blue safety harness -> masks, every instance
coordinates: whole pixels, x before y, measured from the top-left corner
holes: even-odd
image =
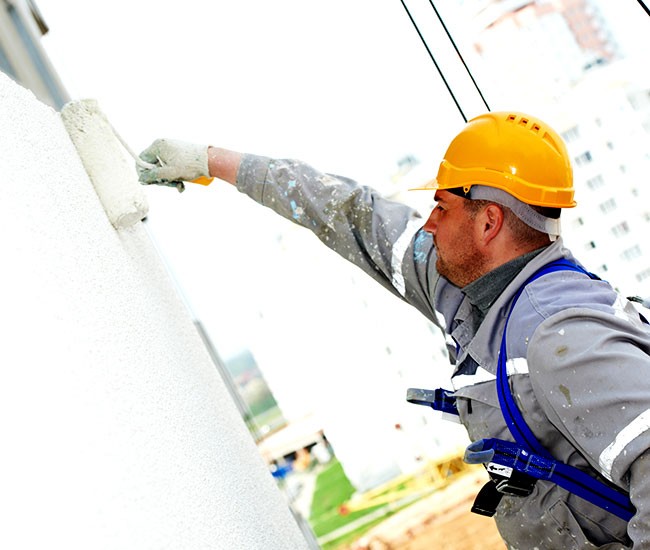
[[[493,438],[479,440],[469,445],[465,457],[466,462],[485,464],[492,479],[477,498],[473,511],[485,515],[493,515],[503,493],[524,496],[530,494],[537,479],[547,480],[627,521],[636,513],[628,494],[576,468],[553,458],[537,439],[525,421],[516,403],[508,381],[506,339],[508,323],[516,303],[527,284],[547,274],[558,271],[567,270],[583,273],[594,279],[599,278],[571,261],[560,259],[547,264],[535,273],[520,287],[512,302],[503,331],[497,368],[496,384],[500,408],[515,443]],[[458,415],[453,392],[441,389],[433,391],[408,389],[407,401],[430,406],[436,410]],[[490,501],[486,506],[480,503],[482,499]]]

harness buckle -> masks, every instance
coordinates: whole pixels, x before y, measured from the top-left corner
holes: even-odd
[[[498,491],[496,484],[491,478],[480,490],[475,499],[470,512],[488,517],[492,517],[496,512],[496,510],[503,496],[502,492]]]
[[[431,390],[416,388],[408,388],[406,400],[410,403],[415,404],[429,406],[435,410],[458,416],[458,411],[456,405],[456,399],[453,391],[448,390],[441,388]]]
[[[530,495],[535,487],[536,479],[531,476],[501,465],[493,463],[487,463],[485,467],[491,479],[496,485],[496,490],[503,494],[522,497]]]
[[[483,464],[490,478],[488,482],[481,490],[477,496],[471,511],[480,515],[493,516],[504,494],[519,497],[525,497],[531,494],[535,486],[537,477],[519,470],[524,469],[533,473],[537,473],[536,468],[531,471],[530,467],[532,457],[516,444],[494,439],[484,439],[472,443],[467,448],[465,455],[465,461],[471,464]],[[527,466],[522,467],[524,462]],[[526,457],[525,461],[521,460]]]
[[[488,482],[483,486],[477,495],[471,508],[471,512],[480,515],[491,517],[496,513],[497,508],[501,501],[504,495],[523,497],[530,495],[535,487],[536,479],[528,475],[495,463],[487,463],[485,467],[490,478]]]

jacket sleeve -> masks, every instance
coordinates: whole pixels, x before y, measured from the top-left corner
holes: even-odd
[[[304,163],[293,160],[278,160],[252,155],[244,155],[238,174],[237,188],[259,203],[270,208],[285,218],[311,231],[328,247],[357,266],[390,291],[415,306],[431,320],[436,322],[428,290],[437,276],[435,268],[432,237],[422,230],[423,220],[416,211],[404,204],[386,199],[369,187],[361,186],[349,179],[323,173]]]
[[[650,334],[646,325],[642,324],[634,312],[620,308],[615,313],[584,308],[572,308],[550,317],[540,325],[530,340],[528,358],[531,381],[537,398],[547,417],[587,460],[594,469],[623,489],[629,491],[632,502],[638,510],[629,527],[630,535],[636,544],[650,540],[650,456]]]
[[[646,548],[650,547],[650,509],[650,451],[647,451],[634,461],[630,469],[630,496],[637,509],[637,513],[630,521],[628,525],[628,533],[630,537],[634,542],[633,548]]]

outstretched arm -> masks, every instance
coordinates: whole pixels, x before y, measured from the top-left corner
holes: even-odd
[[[433,244],[430,236],[421,230],[423,221],[417,212],[403,204],[386,199],[369,187],[361,186],[349,179],[320,172],[301,161],[273,159],[245,154],[221,148],[163,139],[156,141],[139,156],[147,165],[137,167],[142,184],[167,184],[179,181],[194,181],[205,184],[216,178],[237,186],[238,190],[291,221],[310,230],[327,246],[362,269],[380,284],[416,307],[435,322],[430,290],[435,286],[437,275],[431,262]]]
[[[222,148],[214,147],[210,146],[207,152],[208,158],[209,176],[222,180],[234,185],[236,184],[237,175],[241,162],[242,154],[238,152]]]

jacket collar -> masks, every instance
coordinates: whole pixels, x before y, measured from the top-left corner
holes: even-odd
[[[539,269],[550,262],[562,258],[574,259],[569,250],[564,247],[563,241],[561,237],[550,245],[542,250],[525,264],[521,270],[512,278],[494,299],[486,314],[483,322],[473,335],[465,334],[465,344],[460,343],[465,352],[469,353],[477,363],[492,373],[496,373],[497,358],[501,336],[510,303],[522,284]],[[466,299],[468,302],[470,297],[466,295]],[[460,357],[461,362],[464,357]]]
[[[531,260],[545,250],[546,246],[518,257],[496,268],[463,288],[462,291],[467,297],[472,305],[479,310],[481,320],[484,318],[490,308],[508,285],[524,268]]]

